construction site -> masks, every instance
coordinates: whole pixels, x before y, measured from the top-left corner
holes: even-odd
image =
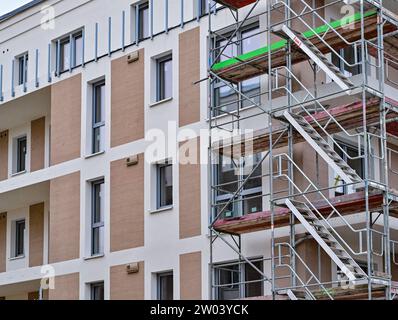
[[[208,109],[210,135],[209,166],[210,228],[210,275],[211,299],[238,297],[260,296],[254,299],[328,300],[367,299],[393,300],[398,298],[398,279],[395,269],[398,264],[398,235],[397,231],[398,199],[398,2],[383,0],[339,1],[297,0],[209,0],[210,13],[220,3],[228,8],[233,24],[221,27],[217,16],[209,15],[209,61],[208,80],[209,86]],[[271,244],[266,255],[258,259],[252,257],[251,239],[257,237],[256,246],[261,248],[258,234],[266,230],[271,233]],[[236,255],[236,262],[219,263],[218,257],[223,250],[229,250]],[[262,21],[264,28],[252,32],[248,27],[253,20]],[[259,38],[266,39],[267,46],[252,49],[252,44]],[[255,283],[262,283],[272,294],[264,296]],[[230,275],[227,280],[219,277],[225,269]],[[264,237],[264,247],[269,239]]]

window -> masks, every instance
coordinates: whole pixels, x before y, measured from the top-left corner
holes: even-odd
[[[90,299],[93,300],[104,300],[104,283],[102,282],[97,282],[99,283],[94,283],[90,285]]]
[[[17,85],[21,85],[26,83],[27,82],[28,72],[28,53],[26,53],[16,58],[17,62]]]
[[[208,14],[208,0],[198,0],[199,2],[199,16],[202,16],[206,14],[207,12]]]
[[[262,275],[248,263],[241,264],[241,271],[237,262],[232,262],[232,263],[220,265],[215,267],[216,295],[218,300],[230,300],[242,298],[258,297],[263,295]],[[251,260],[254,266],[261,271],[263,270],[263,261],[258,261],[259,259]]]
[[[14,159],[13,164],[14,162],[14,168],[13,173],[20,173],[26,171],[26,165],[27,145],[27,138],[26,136],[22,136],[15,139],[14,140]]]
[[[358,148],[339,142],[334,148],[341,158],[362,178],[364,177],[364,158],[357,158],[360,156],[358,152]],[[348,186],[344,184],[340,177],[336,175],[335,180],[335,186],[337,186],[335,193],[337,195],[342,195],[352,193],[356,191],[353,185]],[[362,156],[363,154],[362,150],[361,152]]]
[[[14,235],[13,240],[14,248],[13,253],[13,257],[20,257],[24,255],[24,241],[25,225],[25,221],[24,219],[22,220],[18,220],[14,222],[13,229],[13,233]]]
[[[93,154],[101,152],[104,150],[105,122],[105,81],[101,81],[93,85],[93,95],[92,124],[92,152]]]
[[[94,255],[98,255],[103,253],[103,243],[104,213],[104,180],[100,180],[98,181],[92,182],[92,199],[91,230],[91,253],[94,257]]]
[[[262,44],[262,36],[259,32],[259,28],[258,24],[252,24],[237,32],[236,36],[232,40],[222,53],[223,47],[227,44],[230,35],[228,34],[216,41],[216,49],[214,52],[214,58],[215,58],[222,52],[218,60],[218,62],[224,61],[228,59],[260,48]],[[216,81],[213,87],[213,92],[215,111],[215,116],[225,114],[232,111],[252,105],[252,102],[242,97],[238,98],[238,93],[230,87],[226,85],[221,81]],[[235,87],[256,103],[260,102],[260,77],[256,77],[242,82]]]
[[[167,162],[164,164],[158,164],[157,167],[157,208],[159,209],[173,205],[173,181],[172,164]]]
[[[345,76],[350,77],[361,73],[361,67],[360,63],[361,59],[360,50],[357,49],[357,47],[350,46],[336,51],[341,56],[339,57],[332,52],[332,61],[334,65],[336,65]]]
[[[63,38],[59,40],[59,45],[57,40],[57,50],[57,68],[56,68],[58,72],[63,72],[72,68],[79,66],[82,62],[83,46],[83,42],[82,31],[78,31]]]
[[[172,97],[173,92],[172,91],[172,56],[168,54],[168,56],[161,58],[157,60],[157,82],[156,86],[157,88],[156,101],[161,101]]]
[[[167,273],[161,273],[157,275],[157,299],[160,300],[173,300],[173,275],[172,271]]]
[[[246,179],[254,167],[258,164],[261,159],[261,154],[256,154],[253,156],[249,156],[242,160],[241,164],[235,162],[235,161],[228,158],[221,157],[217,172],[217,186],[216,199],[217,205],[216,216],[225,205],[232,197],[238,188],[238,182]],[[262,211],[262,169],[260,165],[252,175],[245,185],[240,193],[223,213],[223,218],[229,218],[254,213]]]
[[[137,17],[138,21],[137,25],[138,29],[138,40],[140,41],[149,37],[149,2],[145,2],[140,4],[136,6],[137,13]]]

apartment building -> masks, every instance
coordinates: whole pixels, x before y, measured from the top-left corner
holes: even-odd
[[[123,0],[36,0],[0,18],[0,299],[60,300],[211,299],[319,299],[352,298],[395,299],[398,279],[397,163],[398,61],[398,7],[395,1],[263,0],[153,0],[145,1]]]

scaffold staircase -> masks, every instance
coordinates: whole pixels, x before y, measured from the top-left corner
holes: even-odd
[[[282,25],[275,29],[275,33],[285,38],[290,38],[296,46],[300,49],[334,81],[342,90],[346,91],[347,94],[351,94],[352,90],[355,86],[334,64],[330,62],[328,58],[309,40],[300,34],[300,33],[293,30],[286,25]]]
[[[285,118],[303,137],[338,175],[348,184],[353,184],[360,183],[363,181],[356,172],[347,164],[329,144],[314,128],[303,116],[285,111],[283,114]]]
[[[345,274],[350,281],[355,282],[366,277],[365,273],[350,255],[336,239],[332,234],[322,223],[305,203],[289,199],[285,199],[285,204],[305,228],[317,242],[340,269],[343,274]]]

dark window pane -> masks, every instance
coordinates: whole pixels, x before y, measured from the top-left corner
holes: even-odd
[[[24,238],[25,224],[25,220],[20,220],[22,221],[16,221],[15,230],[15,258],[24,254]]]
[[[158,276],[158,300],[173,300],[173,274],[161,274],[159,275]]]
[[[215,104],[216,110],[215,115],[222,115],[227,113],[225,112],[231,112],[237,110],[238,106],[238,97],[237,93],[233,89],[228,86],[222,86],[220,87],[215,89],[214,94]]]
[[[104,284],[102,283],[91,284],[91,300],[104,300]]]
[[[104,196],[103,198],[104,190],[104,181],[94,182],[92,185],[92,255],[102,254],[103,250],[103,234],[104,218],[103,214],[104,208]]]
[[[261,281],[262,277],[262,275],[249,264],[245,264],[245,282],[249,282],[254,281],[254,282],[246,284],[245,287],[245,297],[258,297],[263,295],[263,286]],[[262,261],[257,261],[259,262],[253,262],[253,263],[261,272],[263,269],[263,265]]]
[[[138,22],[139,29],[138,33],[139,37],[139,40],[142,40],[148,37],[149,37],[149,7],[148,3],[143,4],[139,5],[138,9],[139,11],[138,15],[139,23]]]
[[[244,215],[254,213],[261,212],[262,210],[262,196],[261,192],[256,194],[251,194],[247,196],[244,197],[243,204],[243,211]]]
[[[81,65],[82,61],[83,40],[82,35],[81,33],[78,34],[73,36],[74,41],[73,54],[74,57],[73,66],[74,67]]]
[[[68,36],[68,40],[65,40],[61,41],[60,48],[60,72],[62,72],[69,69],[70,65],[70,43],[69,38]]]
[[[103,151],[104,149],[103,136],[104,138],[105,127],[103,126],[98,127],[93,129],[93,153],[97,153]]]
[[[105,113],[105,81],[100,83],[93,86],[93,148],[92,152],[96,153],[100,152],[104,150],[104,139],[105,123],[104,119]]]
[[[27,141],[26,137],[22,137],[17,140],[17,172],[20,172],[25,171],[26,167],[26,163]]]
[[[18,85],[21,85],[27,82],[27,78],[28,74],[27,75],[28,61],[28,55],[26,54],[23,56],[18,58],[18,82],[17,80]]]
[[[217,296],[219,300],[228,300],[239,299],[240,296],[239,291],[239,285],[236,283],[239,283],[239,265],[234,265],[232,266],[220,267],[217,271],[217,285],[219,285],[217,292]]]
[[[158,206],[159,208],[172,205],[173,203],[173,186],[172,165],[170,164],[166,165],[159,165],[158,168],[158,176],[159,174],[158,180],[158,184],[159,191],[158,189],[159,202]]]
[[[166,58],[158,61],[158,72],[157,89],[158,87],[157,100],[159,101],[172,97],[172,60],[171,56]]]

